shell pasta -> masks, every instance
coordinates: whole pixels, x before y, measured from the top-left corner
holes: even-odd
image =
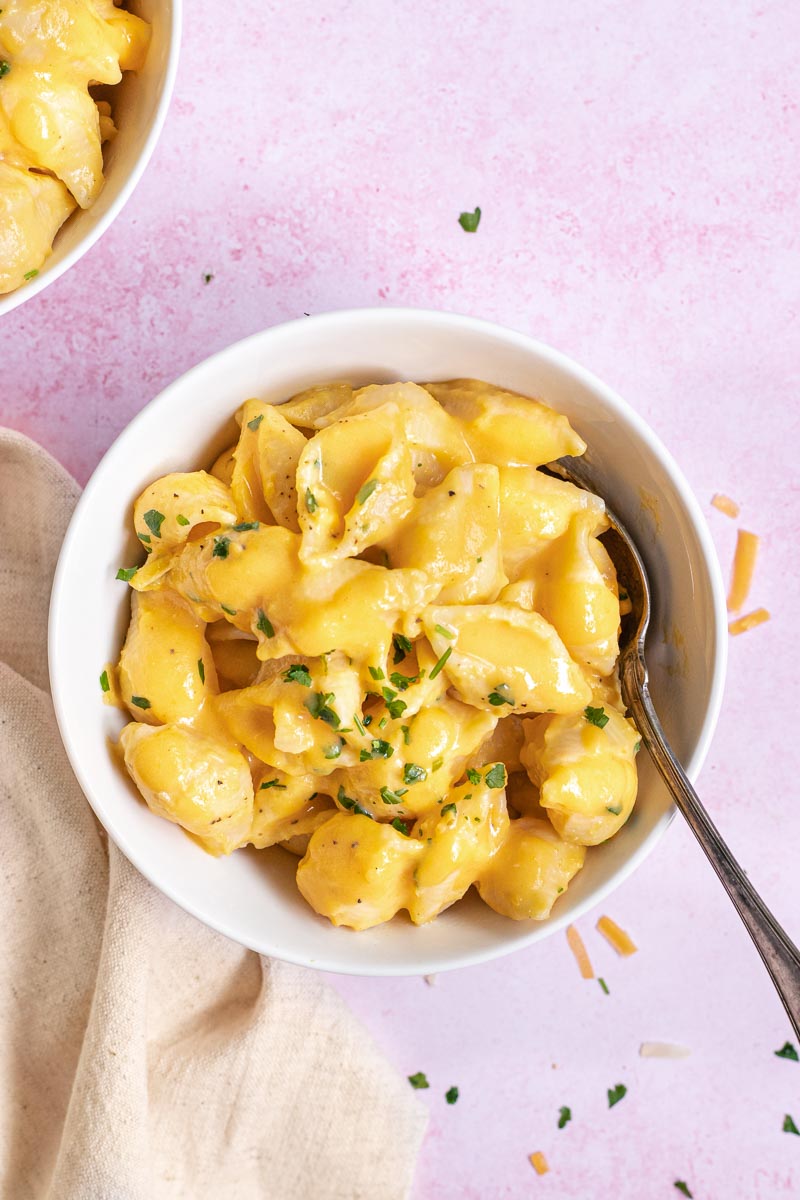
[[[117,574],[132,588],[132,620],[107,692],[132,718],[120,735],[121,758],[147,804],[214,855],[278,845],[299,856],[297,888],[315,911],[335,924],[364,930],[406,912],[415,924],[428,923],[473,887],[491,909],[514,920],[544,920],[595,846],[618,833],[635,803],[637,734],[624,712],[616,676],[620,607],[616,575],[600,538],[607,525],[603,501],[538,469],[563,454],[582,454],[586,446],[565,418],[544,404],[476,380],[456,380],[439,384],[318,385],[276,407],[251,398],[238,411],[239,437],[211,465],[155,480],[134,504],[134,529],[145,559]]]

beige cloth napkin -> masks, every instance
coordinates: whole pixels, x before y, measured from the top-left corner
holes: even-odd
[[[356,1200],[389,1200],[407,1196],[425,1123],[424,1109],[338,998],[316,973],[262,958],[209,930],[156,892],[106,839],[71,773],[55,724],[47,683],[46,628],[51,577],[61,540],[79,489],[53,460],[23,436],[0,429],[0,1062],[0,1195],[9,1200]]]

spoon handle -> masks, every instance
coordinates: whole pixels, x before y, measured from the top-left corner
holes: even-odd
[[[730,897],[762,958],[786,1010],[796,1034],[800,1039],[800,953],[750,883],[711,819],[668,744],[650,698],[646,668],[636,652],[622,657],[622,694],[645,746],[680,810],[683,814]]]

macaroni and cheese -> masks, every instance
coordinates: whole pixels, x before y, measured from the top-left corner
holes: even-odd
[[[94,99],[89,89],[96,84],[117,85],[124,71],[140,69],[148,47],[150,28],[144,21],[107,0],[5,0],[0,11],[0,294],[10,292],[35,275],[50,253],[55,234],[74,209],[91,207],[103,185],[102,145],[116,134],[108,101]]]
[[[586,446],[565,417],[536,401],[472,379],[439,383],[315,387],[276,407],[250,398],[238,412],[239,437],[208,469],[168,474],[147,487],[134,506],[134,528],[146,559],[118,573],[132,588],[132,619],[117,667],[104,672],[104,688],[133,718],[119,737],[124,764],[151,810],[177,824],[212,854],[281,845],[300,856],[296,884],[312,908],[336,924],[364,930],[406,911],[417,925],[430,921],[474,886],[487,905],[509,918],[543,920],[584,863],[587,850],[616,834],[631,814],[636,794],[637,733],[624,714],[616,672],[620,607],[616,573],[599,537],[607,524],[602,500],[538,469],[563,454],[582,454]]]

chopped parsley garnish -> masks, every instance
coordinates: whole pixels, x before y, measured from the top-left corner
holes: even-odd
[[[613,805],[606,805],[606,811],[613,815],[620,815],[623,810],[622,804],[617,804]]]
[[[412,684],[419,680],[419,675],[413,676],[406,676],[398,672],[392,672],[390,675],[390,681],[395,688],[399,691],[404,691]]]
[[[200,658],[197,663],[198,673],[202,684],[206,683],[205,682],[205,669],[203,660]]]
[[[558,1128],[562,1130],[572,1118],[571,1109],[567,1106],[561,1106],[559,1111]]]
[[[340,785],[337,796],[337,802],[346,809],[351,810],[353,809],[356,803],[355,799],[351,798],[346,794],[342,785]]]
[[[403,770],[403,782],[411,784],[427,779],[427,773],[426,768],[413,763],[405,763]]]
[[[606,995],[610,995],[609,989],[605,981],[602,977],[598,977],[598,983],[602,990]]]
[[[137,536],[141,542],[148,545],[151,543],[151,539],[150,535],[140,534],[142,533],[137,533]]]
[[[372,724],[373,720],[373,714],[368,714],[364,716],[363,722],[364,728],[368,727]]]
[[[407,704],[403,701],[396,698],[396,692],[386,686],[382,690],[382,695],[390,716],[394,719],[400,718],[407,708]]]
[[[222,603],[221,604],[221,610],[231,617],[237,615],[237,610]],[[273,634],[268,634],[268,636],[273,636]]]
[[[418,1072],[413,1075],[408,1076],[408,1080],[413,1089],[426,1089],[430,1087],[426,1076],[423,1072]]]
[[[151,509],[145,513],[143,519],[145,523],[155,537],[161,537],[161,527],[166,517],[157,510]]]
[[[187,526],[190,524],[190,520],[182,514],[178,514],[176,517],[176,523],[181,526]]]
[[[452,647],[448,647],[431,670],[429,678],[434,679],[441,671],[452,653]]]
[[[374,815],[366,808],[356,801],[352,805],[352,812],[357,815],[362,815],[367,817],[372,820],[375,820]]]
[[[383,729],[386,725],[388,721],[388,717],[383,716],[378,723],[378,728]]]
[[[452,812],[453,814],[457,814],[457,807],[455,803],[452,802],[445,805],[441,810],[441,816],[445,816]]]
[[[115,578],[122,581],[129,582],[137,572],[139,568],[137,565],[131,568],[120,568],[117,573]]]
[[[275,636],[274,628],[263,610],[259,609],[256,627],[259,632],[263,633],[266,637],[271,638]]]
[[[479,225],[481,217],[481,208],[477,206],[473,212],[466,211],[461,213],[458,219],[459,223],[464,231],[472,233],[476,231]]]
[[[11,69],[11,65],[8,60],[2,59],[4,60],[0,60],[0,78],[1,78],[8,74]]]
[[[640,738],[634,745],[633,750],[635,756],[640,752],[642,743]]]
[[[504,763],[495,763],[486,773],[485,778],[485,782],[488,788],[493,789],[499,789],[504,787],[506,783],[506,771]]]
[[[399,634],[394,634],[392,640],[394,652],[393,661],[396,666],[401,661],[411,652],[412,646],[411,641],[403,635]]]
[[[260,527],[260,521],[253,521],[251,522],[242,522],[237,524],[232,527],[234,531],[238,532],[258,530]]]
[[[247,422],[247,427],[253,432],[257,431],[263,419],[264,414],[262,413],[254,418]]]
[[[471,768],[466,771],[469,782],[474,785],[480,784],[481,780],[480,772]]]
[[[354,713],[353,720],[355,725],[359,733],[364,736],[366,735],[366,730],[364,725],[358,715]]]
[[[395,750],[390,743],[382,739],[372,739],[370,750],[362,749],[360,753],[360,761],[363,762],[373,759],[380,758],[387,759],[391,757]]]
[[[212,553],[212,557],[227,558],[229,553],[230,538],[224,535],[218,535],[214,537],[214,543]]]
[[[337,742],[324,748],[323,753],[325,758],[329,760],[336,759],[341,756],[342,748],[342,741]]]
[[[401,725],[401,731],[403,736],[404,744],[407,745],[410,743],[410,727],[407,725]]]
[[[797,1050],[792,1043],[787,1041],[781,1049],[775,1052],[775,1056],[795,1061],[799,1060]]]
[[[609,719],[603,707],[597,707],[587,706],[584,711],[584,715],[587,722],[603,730],[608,723]]]
[[[322,693],[316,692],[304,701],[304,705],[315,719],[322,720],[336,730],[341,726],[340,718],[329,704],[335,698],[333,693]]]
[[[607,1090],[608,1103],[610,1109],[625,1097],[627,1090],[626,1086],[620,1083]]]
[[[286,790],[287,785],[281,784],[276,778],[264,781],[260,785],[259,790],[265,790],[273,788],[277,789]]]
[[[443,765],[443,758],[439,757],[434,759],[431,765],[432,772],[438,771]]]
[[[382,669],[373,666],[369,666],[368,670],[373,680],[377,680],[376,681],[385,679],[385,674]]]
[[[316,498],[310,488],[307,488],[305,494],[305,501],[306,509],[309,514],[313,514],[319,507]]]
[[[496,707],[506,704],[513,707],[514,705],[514,699],[507,684],[501,683],[496,689],[489,694],[487,698],[490,704]]]
[[[386,804],[392,805],[401,803],[403,796],[407,793],[408,789],[404,788],[393,790],[383,786],[380,790],[381,797]]]
[[[459,1097],[459,1089],[455,1085],[448,1089],[445,1095],[446,1102],[450,1105],[452,1105],[456,1103]]]
[[[374,492],[378,486],[378,479],[371,479],[364,483],[356,495],[356,501],[361,507]]]
[[[688,1186],[684,1181],[676,1180],[673,1185],[681,1193],[690,1200],[693,1200],[691,1191]]]
[[[212,281],[214,277],[213,273],[203,273],[203,281],[206,286]]]
[[[403,835],[408,836],[409,832],[409,828],[408,824],[399,818],[395,818],[391,823],[392,827]]]
[[[283,674],[283,679],[288,682],[294,682],[306,687],[310,687],[312,683],[311,675],[307,667],[303,664],[299,663],[294,663]]]
[[[38,276],[39,272],[38,269],[32,269],[24,274],[23,278],[25,281],[29,281]]]
[[[800,1136],[800,1132],[792,1118],[789,1114],[785,1114],[782,1130],[785,1132],[791,1133]]]
[[[434,628],[436,632],[445,637],[452,640],[455,636],[455,634],[453,631],[449,630],[440,624],[436,624]]]
[[[147,698],[140,696],[132,696],[131,699],[132,704],[144,710],[151,709],[151,702]]]
[[[107,670],[104,670],[99,677],[100,686],[103,692],[106,693],[110,691],[110,684]]]

